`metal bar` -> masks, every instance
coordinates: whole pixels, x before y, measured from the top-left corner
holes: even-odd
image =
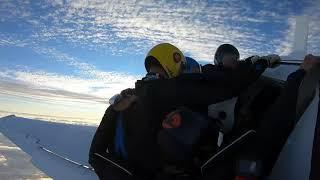
[[[120,165],[109,159],[97,153],[94,153],[95,155],[107,161],[118,168],[119,168],[125,172],[129,175],[132,176],[133,174],[128,170]]]
[[[79,166],[83,168],[88,169],[92,171],[94,171],[94,169],[90,167],[79,163],[75,161],[65,157],[61,155],[46,148],[42,146],[40,146],[40,150],[41,149],[46,152],[62,159],[72,164]]]
[[[256,133],[256,131],[252,130],[250,130],[244,134],[228,145],[214,155],[201,166],[201,174],[203,175],[204,170],[208,164],[216,158],[221,154],[227,150],[232,146],[242,140],[243,138],[252,133]]]

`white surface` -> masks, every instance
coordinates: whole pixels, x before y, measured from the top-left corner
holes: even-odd
[[[208,116],[215,119],[219,119],[220,120],[222,125],[221,129],[223,133],[227,133],[231,131],[234,125],[234,112],[236,103],[238,99],[239,98],[233,98],[228,100],[208,106]],[[221,112],[225,112],[227,116],[226,115],[226,119],[220,119],[219,117],[219,113]]]
[[[269,179],[274,180],[281,180],[285,179],[296,180],[308,180],[309,178],[311,162],[313,141],[314,135],[315,126],[317,118],[319,97],[318,93],[311,104],[302,117],[299,122],[296,126],[295,129],[290,136],[286,144],[281,153],[276,165],[275,166],[272,174]]]
[[[48,122],[37,120],[26,119],[13,116],[0,118],[0,131],[7,137],[24,151],[30,155],[33,164],[39,169],[54,179],[63,180],[72,180],[70,179],[79,180],[94,180],[98,179],[94,172],[66,161],[50,154],[39,148],[41,145],[63,156],[83,164],[88,165],[88,153],[92,138],[95,131],[96,127],[84,126],[59,123]]]

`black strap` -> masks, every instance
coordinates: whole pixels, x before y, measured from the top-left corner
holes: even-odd
[[[240,113],[244,115],[248,114],[250,110],[250,107],[255,98],[257,97],[259,93],[263,90],[265,86],[265,83],[261,78],[259,79],[251,85],[250,85],[246,91],[239,96],[239,98],[242,103],[240,110]]]

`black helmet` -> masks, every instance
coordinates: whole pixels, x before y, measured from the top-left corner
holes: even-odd
[[[221,65],[223,64],[222,59],[223,61],[223,56],[227,54],[235,55],[239,60],[240,56],[238,49],[234,46],[230,44],[223,44],[219,46],[216,51],[214,59],[214,63],[217,65]]]

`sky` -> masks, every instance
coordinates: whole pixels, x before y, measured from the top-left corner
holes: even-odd
[[[108,99],[122,90],[134,86],[135,81],[145,76],[144,58],[149,49],[158,43],[167,42],[174,44],[186,54],[203,63],[213,63],[213,55],[217,47],[223,43],[231,43],[239,49],[242,58],[254,55],[263,55],[274,53],[284,56],[290,54],[292,50],[296,16],[306,16],[309,22],[308,47],[308,53],[320,55],[320,0],[248,0],[244,1],[232,0],[179,0],[175,1],[153,0],[120,1],[116,0],[44,0],[40,1],[22,0],[0,0],[0,117],[11,114],[49,120],[62,120],[68,122],[76,122],[99,123],[108,105]]]

